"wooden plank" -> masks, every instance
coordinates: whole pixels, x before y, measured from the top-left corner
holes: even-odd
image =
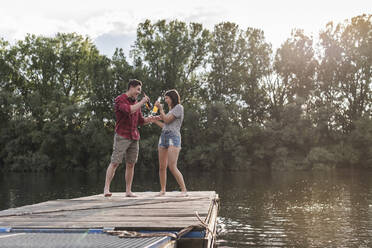
[[[128,217],[124,216],[119,218],[107,218],[100,216],[99,216],[92,218],[83,218],[85,217],[77,218],[72,218],[68,216],[64,217],[66,218],[55,218],[51,217],[41,218],[21,218],[5,219],[0,221],[3,223],[10,223],[8,224],[27,221],[28,222],[51,222],[49,221],[58,222],[65,222],[63,221],[71,222],[76,221],[82,222],[82,221],[86,222],[93,221],[110,221],[115,222],[136,221],[148,221],[153,222],[160,221],[164,221],[172,222],[177,221],[181,222],[192,221],[198,221],[198,219],[193,216],[187,217],[177,217],[172,216],[166,217]]]
[[[94,198],[90,197],[86,200],[82,200],[84,198],[79,198],[80,200],[74,200],[74,199],[50,201],[38,204],[12,209],[1,211],[0,216],[13,214],[15,215],[30,212],[38,212],[55,211],[53,212],[62,211],[70,211],[93,209],[106,208],[127,207],[136,208],[137,206],[141,206],[141,208],[148,208],[152,209],[155,208],[163,209],[168,208],[183,208],[181,209],[195,208],[196,206],[205,208],[208,203],[211,196],[209,195],[205,200],[198,196],[196,197],[156,197],[148,198],[150,197],[126,198],[121,198],[118,200],[108,198],[104,198],[97,194]],[[182,203],[188,203],[193,201],[193,204],[179,204]]]
[[[142,221],[131,222],[127,221],[127,222],[102,221],[94,222],[96,221],[86,222],[73,221],[53,222],[49,221],[41,222],[36,222],[24,221],[22,222],[12,223],[11,228],[21,228],[25,227],[30,228],[76,228],[111,228],[115,228],[127,230],[129,227],[133,230],[144,230],[145,227],[147,231],[148,230],[171,229],[180,230],[185,227],[198,224],[198,221],[175,221],[171,222],[167,221],[158,221],[155,226],[153,222],[140,222]],[[9,226],[8,224],[4,226]]]
[[[196,208],[191,211],[182,211],[178,209],[174,210],[174,209],[164,211],[147,209],[147,211],[138,211],[132,210],[128,211],[122,210],[124,211],[112,211],[106,210],[102,211],[90,211],[68,212],[42,213],[38,214],[31,214],[16,216],[6,216],[0,217],[1,219],[22,218],[46,218],[50,217],[57,218],[63,218],[67,216],[73,217],[98,216],[103,216],[109,218],[119,218],[124,216],[133,217],[159,217],[176,216],[183,217],[192,216],[196,217],[195,212],[196,211],[202,216],[206,216],[209,214],[204,209]]]
[[[80,228],[87,229],[95,229],[110,228],[114,228],[118,230],[133,230],[138,231],[147,230],[151,230],[155,231],[160,230],[176,230],[178,231],[184,228],[184,224],[187,226],[198,224],[194,222],[190,223],[169,223],[170,222],[163,223],[159,222],[155,227],[152,223],[140,223],[136,222],[134,223],[126,222],[128,223],[116,222],[89,222],[85,223],[73,222],[53,223],[47,222],[49,223],[38,223],[38,224],[26,222],[12,227],[13,228],[19,228],[46,229],[50,228],[57,229],[65,229],[63,228],[69,229],[73,228],[82,229]],[[201,228],[197,228],[194,230],[204,230]]]
[[[208,230],[206,239],[208,240],[206,247],[209,248],[213,248],[215,244],[216,240],[217,224],[217,218],[219,207],[220,202],[219,201],[218,194],[215,199],[212,200],[210,209],[211,209],[210,213],[208,216]]]

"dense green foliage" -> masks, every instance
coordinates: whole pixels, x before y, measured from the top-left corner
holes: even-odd
[[[206,30],[201,24],[162,20],[155,23],[147,21],[138,25],[137,38],[131,52],[133,64],[129,62],[121,49],[117,49],[112,58],[101,55],[90,39],[76,34],[58,34],[54,37],[28,35],[13,45],[0,38],[0,165],[2,169],[20,171],[31,171],[65,169],[104,169],[108,165],[112,147],[114,124],[113,99],[126,90],[128,79],[137,78],[144,82],[143,90],[154,100],[166,90],[175,88],[180,92],[185,111],[185,118],[182,130],[183,145],[179,165],[184,168],[197,167],[203,169],[282,168],[331,168],[345,166],[372,168],[372,15],[361,15],[339,24],[330,23],[320,32],[318,44],[301,30],[294,30],[291,36],[274,52],[261,30],[250,28],[243,30],[236,24],[227,22],[216,25],[213,30]],[[139,164],[151,168],[157,168],[157,143],[160,130],[156,125],[147,125],[140,128],[141,135]],[[149,112],[143,108],[145,116]]]

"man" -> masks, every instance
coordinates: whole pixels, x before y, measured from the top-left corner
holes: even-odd
[[[109,198],[112,194],[110,191],[110,185],[117,168],[122,161],[125,155],[126,167],[125,175],[126,187],[126,196],[129,197],[137,197],[131,190],[134,172],[135,163],[137,162],[139,149],[139,142],[140,136],[137,127],[141,125],[159,120],[160,117],[153,117],[153,116],[145,118],[142,116],[141,109],[142,105],[149,101],[149,98],[145,95],[139,102],[135,101],[141,92],[142,86],[142,82],[133,78],[128,84],[128,88],[126,92],[115,99],[115,107],[116,123],[113,150],[110,163],[107,169],[104,191],[104,196]]]

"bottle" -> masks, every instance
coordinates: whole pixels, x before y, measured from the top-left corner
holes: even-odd
[[[149,110],[153,109],[152,108],[152,105],[150,101],[149,101],[145,103],[146,108]]]
[[[152,114],[156,114],[158,111],[158,107],[154,105],[152,112]],[[162,97],[158,97],[157,101],[160,102],[161,98]]]
[[[150,99],[149,100],[149,101],[145,103],[146,108],[149,110],[153,109],[152,108],[152,105]],[[146,95],[145,91],[144,93],[143,91],[144,95]]]

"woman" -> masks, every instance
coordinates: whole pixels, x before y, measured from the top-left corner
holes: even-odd
[[[177,165],[178,156],[181,149],[181,137],[180,130],[184,116],[184,111],[183,107],[180,103],[180,97],[177,91],[174,89],[166,92],[165,95],[165,101],[168,105],[169,109],[169,113],[165,114],[163,107],[158,100],[155,104],[159,110],[160,116],[163,122],[159,121],[155,121],[156,124],[162,128],[161,136],[160,137],[158,146],[159,162],[159,173],[161,188],[159,196],[165,195],[166,189],[167,169],[168,165],[171,172],[175,178],[181,189],[181,196],[187,196],[187,192],[183,177],[180,171],[178,170]]]

